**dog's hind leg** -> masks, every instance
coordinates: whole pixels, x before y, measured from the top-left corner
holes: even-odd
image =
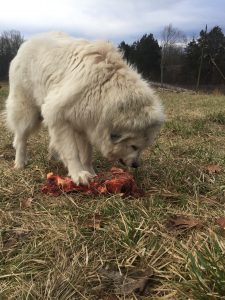
[[[26,147],[27,137],[23,132],[19,132],[15,133],[15,135],[13,145],[16,150],[15,163],[14,167],[17,169],[21,169],[24,168],[24,167],[27,162],[27,158]]]
[[[12,98],[11,94],[7,100],[7,106],[6,104],[7,112],[7,122],[9,127],[14,134],[14,140],[13,145],[16,150],[15,164],[15,168],[18,169],[24,168],[27,161],[27,154],[26,150],[27,140],[29,136],[34,130],[38,128],[41,122],[40,113],[37,107],[32,105],[24,98],[13,97]]]

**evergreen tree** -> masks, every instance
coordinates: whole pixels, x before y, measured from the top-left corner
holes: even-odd
[[[200,84],[216,84],[225,82],[225,37],[222,30],[219,26],[215,26],[211,31],[207,33],[206,30],[201,30],[199,38],[197,40],[193,39],[187,46],[185,50],[186,56],[186,62],[184,67],[188,76],[187,80],[194,84],[196,81],[200,63],[202,63],[200,78]]]
[[[120,43],[119,48],[123,51],[124,57],[128,62],[136,66],[138,70],[144,77],[156,80],[159,78],[160,70],[160,60],[161,56],[160,52],[160,48],[157,41],[152,34],[144,34],[140,40],[136,41],[131,45],[126,44],[124,41]]]

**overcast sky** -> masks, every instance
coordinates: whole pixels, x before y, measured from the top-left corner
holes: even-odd
[[[0,32],[13,29],[19,30],[26,39],[33,34],[39,32],[57,30],[64,31],[77,37],[81,37],[94,39],[99,38],[110,40],[116,43],[124,40],[128,43],[140,38],[145,33],[153,33],[157,39],[164,26],[171,23],[176,27],[183,31],[190,37],[197,36],[200,30],[207,24],[209,29],[218,24],[225,31],[225,0],[2,0],[0,3]]]

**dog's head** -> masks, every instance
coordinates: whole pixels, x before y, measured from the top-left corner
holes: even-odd
[[[119,161],[123,165],[130,167],[135,168],[139,167],[140,163],[140,156],[143,151],[148,147],[153,144],[155,137],[159,131],[162,123],[155,123],[149,127],[142,130],[130,131],[122,131],[118,130],[108,131],[107,136],[102,141],[101,147],[101,151],[104,156],[111,161]]]
[[[114,79],[115,82],[109,83],[105,94],[108,99],[104,99],[104,105],[99,115],[99,119],[97,127],[91,130],[96,133],[92,136],[92,144],[96,145],[105,157],[112,161],[116,161],[118,160],[123,164],[130,167],[137,167],[139,164],[139,158],[144,149],[145,149],[152,144],[164,121],[164,114],[160,99],[157,96],[147,83],[136,73],[130,69],[122,70]]]
[[[151,94],[141,98],[132,99],[128,101],[121,101],[117,103],[107,111],[102,132],[101,149],[102,154],[111,161],[119,161],[126,166],[135,168],[139,166],[139,158],[144,149],[145,149],[153,144],[155,138],[159,132],[165,118],[162,105],[157,96]]]

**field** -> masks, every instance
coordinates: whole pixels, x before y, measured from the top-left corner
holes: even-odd
[[[44,128],[29,140],[28,149],[30,158],[28,166],[22,171],[13,170],[14,150],[12,146],[12,136],[5,128],[2,119],[0,124],[0,299],[102,299],[106,300],[125,299],[203,299],[225,299],[225,130],[225,96],[216,93],[209,95],[201,93],[164,91],[160,89],[159,93],[165,106],[167,120],[153,148],[144,154],[142,167],[134,175],[140,187],[145,190],[145,196],[137,199],[123,198],[119,195],[92,197],[79,194],[64,194],[58,197],[53,197],[42,194],[40,190],[48,172],[53,171],[66,175],[66,171],[60,163],[47,158],[48,136]],[[95,167],[98,171],[108,169],[111,165],[96,152],[95,157]],[[2,85],[0,92],[0,109],[3,109],[8,90],[7,85]]]

